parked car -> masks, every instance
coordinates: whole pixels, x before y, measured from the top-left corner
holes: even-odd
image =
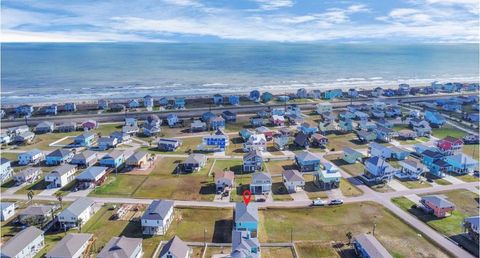
[[[264,202],[267,200],[264,198],[260,198],[255,201],[259,202]]]
[[[343,204],[343,200],[339,199],[332,199],[329,203],[329,205],[339,205]]]
[[[311,205],[314,206],[322,206],[326,205],[326,201],[323,200],[319,198],[318,198],[314,200],[313,200]]]

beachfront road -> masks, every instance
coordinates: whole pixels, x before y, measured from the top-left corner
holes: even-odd
[[[175,113],[181,118],[186,118],[199,117],[205,112],[210,111],[214,112],[217,111],[221,112],[228,110],[238,113],[253,113],[264,110],[270,107],[283,107],[285,104],[257,105],[230,106],[195,108],[179,110],[145,111],[122,113],[81,114],[52,116],[44,117],[46,116],[28,118],[28,123],[31,127],[41,122],[46,120],[58,123],[74,121],[73,122],[81,123],[87,119],[92,119],[98,122],[123,122],[126,116],[135,117],[138,119],[144,119],[151,114],[155,114],[162,118],[166,118],[167,114]],[[391,103],[405,103],[429,101],[444,98],[449,98],[455,95],[476,95],[476,92],[462,92],[464,93],[444,94],[413,96],[408,96],[381,98],[362,98],[350,100],[341,100],[331,101],[334,108],[343,108],[351,103],[358,104],[371,104],[376,100],[380,100]],[[25,124],[25,119],[21,118],[9,119],[2,119],[2,128],[8,128]],[[298,103],[303,110],[314,110],[317,103],[313,102],[309,103]]]

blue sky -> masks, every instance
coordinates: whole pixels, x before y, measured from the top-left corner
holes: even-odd
[[[449,43],[470,42],[479,42],[479,0],[381,0],[359,1],[337,0],[154,0],[147,1],[131,0],[126,1],[106,0],[97,1],[89,0],[3,0],[1,9],[2,19],[2,42],[99,42],[108,41],[131,42],[219,42],[246,41],[303,42],[445,42]]]

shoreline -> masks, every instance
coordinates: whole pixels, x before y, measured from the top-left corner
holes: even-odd
[[[162,97],[172,98],[177,97],[184,97],[187,99],[199,100],[211,98],[213,95],[218,93],[227,96],[231,95],[248,96],[250,91],[256,88],[252,88],[248,90],[230,90],[208,93],[196,93],[166,94],[162,95],[153,93],[157,90],[152,89],[150,93],[147,92],[141,96],[136,94],[130,97],[105,97],[105,92],[89,98],[77,98],[73,99],[61,98],[49,101],[4,103],[4,99],[2,95],[1,108],[12,108],[20,105],[29,104],[38,107],[42,107],[54,104],[62,105],[68,102],[73,102],[78,105],[96,105],[99,99],[104,99],[108,100],[112,103],[124,103],[132,99],[143,99],[144,95],[149,95],[157,100]],[[256,89],[260,91],[260,93],[269,92],[276,96],[294,94],[299,88],[304,88],[308,91],[318,89],[322,91],[334,89],[338,89],[347,90],[351,88],[355,88],[359,91],[368,91],[380,86],[384,89],[396,89],[398,84],[405,83],[409,84],[412,87],[425,87],[430,85],[430,83],[420,82],[411,82],[408,80],[397,80],[397,85],[387,86],[381,81],[375,82],[366,80],[363,84],[357,81],[351,84],[347,82],[343,82],[342,85],[319,85],[300,83],[282,86],[276,85],[270,85],[258,86]],[[457,81],[454,79],[449,80],[439,80],[438,83],[452,82]],[[463,81],[460,83],[478,83],[480,81],[468,80],[467,81]],[[225,89],[229,89],[229,85],[224,85]],[[135,88],[131,88],[131,92],[135,92]],[[186,90],[178,90],[182,92]]]

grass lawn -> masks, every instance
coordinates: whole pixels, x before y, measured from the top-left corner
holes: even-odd
[[[242,155],[246,154],[243,150],[243,141],[241,137],[237,136],[233,137],[232,135],[229,139],[229,145],[226,150],[225,153],[227,155],[244,156]]]
[[[284,186],[282,177],[278,176],[276,177],[272,177],[272,186],[273,200],[276,201],[289,201],[293,200],[293,199],[288,192],[285,186]]]
[[[180,147],[173,152],[160,151],[156,146],[146,147],[141,147],[141,149],[152,153],[163,154],[175,153],[179,153],[183,154],[188,153],[197,149],[197,146],[202,143],[202,137],[190,137],[186,138],[181,138],[182,144]]]
[[[243,191],[249,189],[249,187],[251,180],[252,176],[247,174],[245,175],[235,175],[235,184],[236,188],[231,193],[231,194],[230,198],[232,202],[236,202],[243,201]]]
[[[441,139],[447,136],[453,136],[451,137],[461,138],[466,135],[466,133],[452,126],[448,125],[445,126],[441,128],[433,128],[432,131],[432,135],[436,137]]]
[[[359,176],[363,174],[364,170],[364,165],[358,162],[354,163],[355,164],[350,164],[344,161],[339,154],[336,154],[332,155],[328,155],[324,156],[324,158],[330,161],[337,166],[346,172],[353,176]]]
[[[320,198],[324,199],[328,198],[328,195],[326,191],[317,186],[314,182],[314,176],[312,175],[304,175],[305,183],[305,185],[304,190],[308,197],[313,200],[314,199]]]
[[[478,160],[480,160],[480,145],[478,144],[475,144],[471,145],[464,145],[463,148],[463,153],[470,156],[475,159]]]
[[[204,257],[211,257],[216,254],[229,255],[231,251],[231,247],[218,247],[208,246]],[[263,258],[263,253],[262,256]]]
[[[478,177],[467,174],[468,175],[457,176],[455,177],[463,181],[468,182],[476,182],[480,181],[480,178]]]
[[[430,185],[428,182],[416,180],[417,181],[408,181],[398,180],[399,182],[408,188],[411,189],[426,188],[431,187],[431,183]]]
[[[243,165],[243,161],[238,159],[216,159],[215,162],[212,172],[218,172],[222,171],[229,170],[235,173],[236,174],[240,174],[242,173]]]
[[[341,178],[340,185],[340,189],[343,195],[349,197],[362,195],[364,193],[361,190],[352,184],[347,180],[343,178]]]
[[[432,174],[427,173],[426,176],[428,178],[433,180],[436,184],[441,185],[449,185],[452,183],[442,178],[438,178],[431,175]]]
[[[94,189],[89,195],[96,196],[100,196],[105,195],[112,196],[125,197],[131,197],[140,186],[147,178],[147,176],[139,175],[118,174],[116,177],[114,173],[109,175],[109,176],[106,182],[100,187]]]
[[[308,241],[310,242],[299,242],[295,243],[295,245],[300,257],[305,258],[329,257],[340,257],[334,247],[327,243],[317,242],[312,242]]]
[[[277,161],[270,161],[265,163],[267,171],[272,175],[280,175],[286,170],[294,169],[298,169],[296,165],[294,160],[283,160],[279,161],[275,160]]]
[[[242,129],[251,127],[250,126],[250,121],[249,117],[245,116],[238,116],[237,119],[237,121],[233,123],[232,122],[226,123],[225,130],[227,132],[238,132]]]
[[[271,258],[275,258],[279,257],[284,258],[294,258],[292,250],[290,247],[261,247],[261,255],[262,257]]]
[[[202,258],[202,257],[204,251],[204,247],[194,246],[190,247],[192,248],[192,256],[190,257],[195,258]]]
[[[355,134],[351,133],[348,134],[338,135],[328,135],[329,142],[328,144],[328,148],[331,149],[340,150],[344,147],[349,147],[355,149],[359,149],[366,148],[369,146],[365,143],[360,142]]]
[[[370,232],[373,227],[373,220],[376,224],[376,228],[375,233],[377,238],[391,254],[406,257],[448,257],[444,253],[417,232],[388,211],[387,209],[378,204],[369,202],[346,204],[340,206],[332,207],[310,208],[280,209],[268,209],[259,211],[260,224],[259,231],[259,237],[261,242],[290,242],[290,232],[293,228],[293,241],[317,241],[324,244],[330,243],[333,241],[340,241],[347,242],[346,233],[350,231],[353,235]]]

